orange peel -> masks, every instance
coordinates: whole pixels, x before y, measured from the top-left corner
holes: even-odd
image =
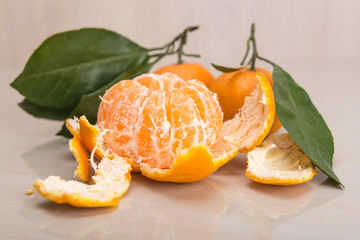
[[[186,81],[196,79],[202,82],[203,82],[208,88],[210,84],[214,79],[214,77],[210,71],[205,67],[199,64],[195,63],[183,63],[181,64],[173,64],[164,66],[156,70],[154,73],[159,74],[168,73],[172,73],[177,75]]]
[[[98,127],[90,124],[84,115],[79,118],[79,134],[81,141],[86,148],[91,152],[95,149],[94,154],[97,159],[100,160],[105,157],[104,153],[101,150],[102,147],[100,146],[101,142],[100,137],[100,131]],[[107,156],[108,158],[112,158],[114,156],[108,155]]]
[[[220,105],[224,114],[224,121],[231,119],[237,113],[238,109],[242,107],[245,97],[251,94],[251,93],[256,86],[256,72],[259,72],[265,75],[271,86],[273,85],[272,73],[264,68],[256,67],[255,71],[251,71],[249,67],[245,67],[239,66],[243,69],[234,72],[222,73],[220,76],[213,80],[209,86],[210,90],[218,95]],[[273,133],[280,129],[282,125],[276,114],[275,115],[275,119],[269,134]]]
[[[238,151],[234,150],[226,154],[227,155],[217,159],[213,159],[212,153],[208,151],[207,147],[204,145],[198,145],[192,147],[189,149],[180,153],[180,154],[176,159],[173,166],[169,169],[154,169],[147,167],[141,166],[141,173],[145,176],[151,179],[159,181],[170,182],[193,182],[198,181],[210,175],[227,162],[237,155]],[[201,159],[201,161],[194,161],[194,159]]]
[[[127,191],[130,185],[131,175],[130,177],[131,166],[125,158],[119,157],[118,156],[113,159],[104,158],[99,164],[95,174],[92,178],[94,183],[93,185],[89,185],[75,181],[66,181],[57,176],[50,176],[44,180],[37,180],[34,185],[35,189],[44,197],[59,204],[69,204],[76,207],[97,207],[114,206],[118,204],[121,198]]]
[[[79,137],[80,127],[78,119],[76,118],[72,119],[70,118],[65,120],[65,125],[66,127],[73,136],[75,136]]]
[[[258,147],[248,153],[248,166],[245,172],[245,174],[248,178],[260,183],[276,185],[293,185],[303,183],[310,180],[318,173],[315,169],[311,161],[303,151],[298,146],[290,136],[290,135],[286,133],[284,134],[271,136],[267,139]]]
[[[78,177],[86,182],[90,182],[90,162],[95,170],[95,174],[92,178],[94,184],[90,185],[72,180],[66,181],[57,176],[50,176],[44,180],[38,179],[34,185],[35,189],[44,197],[54,202],[61,204],[69,204],[76,207],[97,207],[114,206],[118,204],[121,197],[125,194],[129,187],[131,178],[130,174],[131,170],[131,166],[128,159],[107,153],[101,144],[101,136],[97,127],[90,124],[84,116],[79,119],[75,118],[66,120],[66,126],[74,136],[69,142],[69,147],[77,161],[78,165],[74,173]],[[94,156],[101,161],[97,167],[94,161]],[[87,148],[91,153],[91,157],[86,149]]]
[[[78,164],[78,166],[74,173],[74,175],[87,182],[90,180],[90,170],[89,155],[88,153],[81,143],[78,137],[74,136],[69,142],[69,146],[70,150],[73,154]]]

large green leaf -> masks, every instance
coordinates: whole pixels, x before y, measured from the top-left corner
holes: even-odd
[[[299,86],[287,72],[277,65],[272,63],[273,67],[274,91],[276,110],[281,123],[301,149],[305,152],[315,165],[331,178],[341,185],[341,182],[332,170],[332,162],[334,151],[334,146],[333,137],[323,118],[313,104],[309,96],[303,88]]]
[[[25,99],[23,101],[18,104],[23,110],[37,118],[42,118],[54,120],[65,120],[69,114],[72,110],[72,108],[55,108],[43,107],[35,104]]]
[[[38,49],[37,48],[28,61],[23,71],[15,80],[11,85],[27,98],[26,99],[36,105],[53,108],[66,108],[75,107],[81,99],[83,95],[91,93],[104,86],[114,79],[117,76],[132,67],[142,63],[147,56],[147,51],[135,43],[124,37],[114,32],[103,29],[93,28],[87,28],[85,29],[75,30],[56,34],[45,40]]]
[[[97,120],[97,113],[99,105],[101,101],[100,96],[103,96],[106,90],[115,84],[122,80],[131,79],[144,73],[148,72],[153,64],[145,62],[141,65],[136,66],[121,74],[116,78],[105,86],[90,94],[84,95],[79,103],[73,111],[69,115],[68,113],[68,118],[79,117],[85,115],[91,124],[95,124]],[[65,126],[63,125],[61,130],[56,135],[61,135],[67,137],[71,136]]]

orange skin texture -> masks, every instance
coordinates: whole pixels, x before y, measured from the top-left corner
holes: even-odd
[[[155,71],[156,74],[171,73],[175,74],[182,78],[184,80],[189,80],[196,79],[202,82],[208,87],[209,87],[210,83],[215,79],[213,75],[208,69],[201,65],[196,63],[185,63],[181,64],[176,64],[164,66]]]
[[[224,121],[228,120],[233,118],[238,111],[238,109],[242,107],[246,96],[249,96],[256,86],[257,83],[255,78],[256,74],[255,72],[249,70],[249,67],[235,72],[224,73],[210,83],[209,89],[213,92],[217,94],[219,101],[221,107],[224,114]],[[254,68],[259,72],[265,75],[271,86],[273,87],[273,81],[271,72],[263,68]],[[277,115],[275,115],[275,119],[269,134],[275,132],[282,126],[279,120]]]

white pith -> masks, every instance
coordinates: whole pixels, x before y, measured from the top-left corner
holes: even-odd
[[[97,168],[96,174],[92,177],[94,184],[88,185],[74,180],[67,181],[62,179],[58,176],[50,176],[44,180],[37,180],[35,184],[38,185],[40,191],[44,196],[48,196],[53,199],[60,199],[69,196],[76,198],[78,194],[80,198],[85,198],[91,201],[96,201],[105,202],[110,201],[114,198],[120,197],[128,188],[130,183],[127,175],[131,169],[131,167],[124,158],[118,156],[113,159],[103,158]]]
[[[288,179],[303,179],[313,175],[314,173],[314,167],[306,154],[302,151],[288,134],[270,136],[268,139],[263,142],[261,146],[256,148],[248,154],[248,167],[247,171],[253,175],[258,176],[258,178],[269,179],[287,180]]]

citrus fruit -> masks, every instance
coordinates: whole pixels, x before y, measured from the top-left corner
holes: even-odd
[[[209,88],[211,91],[217,94],[221,108],[224,113],[224,121],[228,120],[234,117],[238,110],[244,103],[245,97],[250,95],[256,86],[257,82],[255,78],[256,72],[248,70],[250,68],[245,68],[238,71],[228,73],[224,73],[210,83]],[[265,75],[267,79],[270,83],[272,87],[273,85],[272,73],[267,70],[263,68],[256,68],[256,71],[260,72]],[[269,133],[270,134],[278,130],[282,126],[276,114],[273,125]]]
[[[271,86],[264,75],[260,73],[256,75],[257,84],[250,96],[246,97],[243,105],[233,119],[223,122],[220,106],[215,95],[201,82],[196,80],[186,81],[174,74],[166,73],[161,75],[153,74],[144,74],[132,80],[124,80],[115,85],[106,92],[99,107],[97,125],[91,125],[84,116],[77,120],[66,120],[66,127],[75,135],[72,145],[78,153],[85,151],[85,147],[91,152],[90,161],[96,173],[92,178],[94,184],[90,185],[74,181],[66,181],[56,176],[50,176],[44,180],[37,180],[34,185],[38,192],[46,198],[57,203],[65,203],[78,207],[96,207],[117,205],[120,199],[129,187],[131,166],[138,168],[144,176],[158,181],[175,182],[192,182],[200,180],[208,176],[230,160],[240,151],[247,152],[253,149],[262,142],[270,130],[275,114],[274,98]],[[94,161],[96,151],[100,151],[97,156],[101,161],[97,167]],[[86,166],[79,161],[78,169]],[[86,153],[79,159],[84,161]]]
[[[289,134],[285,133],[285,134],[269,136],[260,146],[248,153],[248,166],[245,173],[247,177],[257,182],[262,183],[276,185],[290,185],[299,184],[311,180],[317,172],[310,160],[307,156],[298,146],[290,136]]]
[[[154,72],[155,74],[172,73],[177,75],[183,79],[184,80],[189,80],[196,79],[202,82],[207,86],[214,80],[214,76],[212,74],[208,69],[201,65],[196,63],[182,63],[184,64],[179,64],[167,65],[160,68]]]
[[[274,120],[275,109],[272,89],[265,76],[259,73],[256,77],[258,83],[251,94],[246,99],[243,106],[235,117],[223,124],[222,114],[216,96],[209,91],[203,83],[194,80],[186,81],[174,74],[166,73],[161,75],[153,74],[144,74],[132,80],[124,80],[115,85],[106,92],[98,110],[98,125],[101,132],[105,132],[104,137],[105,145],[118,155],[128,158],[140,169],[143,175],[156,180],[175,182],[190,182],[199,180],[209,175],[236,155],[239,151],[246,152],[251,150],[261,143],[268,133]]]

